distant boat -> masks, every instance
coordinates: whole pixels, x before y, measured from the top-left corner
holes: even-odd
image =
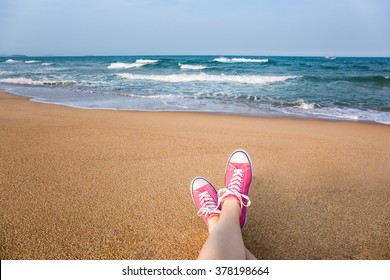
[[[332,60],[336,59],[336,57],[334,56],[325,56],[325,59]]]

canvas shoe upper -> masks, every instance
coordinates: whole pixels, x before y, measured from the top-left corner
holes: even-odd
[[[207,227],[208,227],[208,222],[211,217],[220,213],[218,202],[218,195],[216,190],[212,184],[206,179],[202,177],[197,177],[193,179],[190,185],[190,191],[194,202],[198,210],[197,214],[202,217]]]
[[[219,205],[223,202],[223,200],[229,197],[233,197],[236,198],[241,208],[240,223],[241,228],[245,225],[246,219],[246,207],[250,206],[251,202],[249,196],[248,198],[249,189],[252,178],[253,169],[252,162],[249,155],[246,151],[240,149],[233,152],[230,157],[227,163],[225,178],[225,188],[219,190],[218,194],[220,198]]]

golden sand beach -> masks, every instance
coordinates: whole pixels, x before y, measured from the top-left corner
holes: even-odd
[[[251,117],[209,114],[96,110],[84,110],[33,102],[26,98],[0,93],[0,259],[195,259],[207,237],[207,231],[197,214],[189,192],[189,184],[194,177],[200,175],[206,177],[219,189],[223,186],[226,161],[231,152],[237,148],[244,148],[249,152],[254,163],[254,176],[249,194],[253,203],[248,209],[248,218],[243,234],[246,246],[260,259],[390,259],[390,126],[361,123]]]

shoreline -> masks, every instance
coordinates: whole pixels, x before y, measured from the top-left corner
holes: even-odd
[[[71,57],[14,60],[0,63],[1,76],[0,85],[5,91],[32,97],[37,100],[56,104],[60,103],[77,108],[94,108],[111,109],[171,111],[240,114],[264,117],[302,118],[380,123],[390,125],[389,99],[386,90],[389,85],[387,59],[371,58],[346,58],[330,62],[324,58],[305,58],[281,57],[270,59],[235,57],[230,58],[213,56],[181,56],[141,57],[127,56],[121,57],[100,56],[83,58]]]
[[[261,115],[238,113],[220,112],[202,111],[198,111],[162,110],[138,110],[124,109],[102,108],[95,108],[79,107],[61,104],[62,103],[56,103],[41,101],[33,100],[33,98],[27,97],[29,101],[34,102],[59,106],[62,106],[74,109],[83,110],[123,111],[132,112],[158,113],[162,113],[197,114],[213,115],[220,116],[229,116],[236,117],[253,118],[268,119],[291,120],[300,120],[304,121],[306,120],[310,121],[331,122],[338,122],[355,123],[370,124],[375,125],[390,126],[390,124],[383,123],[372,121],[364,121],[366,120],[357,121],[342,119],[335,119],[317,118],[293,115],[289,116],[277,115]],[[10,93],[6,94],[14,95]]]
[[[248,211],[248,222],[243,231],[245,245],[260,259],[390,259],[389,228],[390,196],[390,128],[385,124],[311,119],[272,118],[203,113],[126,111],[114,110],[85,110],[39,102],[31,102],[29,98],[0,92],[0,188],[2,192],[0,203],[3,217],[0,222],[0,255],[2,259],[195,259],[207,236],[207,232],[191,200],[188,187],[193,178],[200,175],[209,179],[218,188],[222,187],[226,159],[235,148],[245,148],[254,160],[254,175],[250,193],[252,204]]]
[[[87,110],[120,111],[136,112],[157,113],[172,113],[197,114],[216,115],[227,116],[248,117],[269,119],[302,120],[306,120],[332,122],[340,122],[355,123],[370,124],[377,125],[390,126],[390,124],[373,121],[363,120],[351,120],[340,118],[316,118],[308,116],[289,115],[285,115],[278,113],[260,115],[252,114],[224,112],[212,111],[205,111],[165,110],[148,110],[126,109],[102,108],[96,108],[80,107],[68,105],[60,103],[44,101],[34,100],[34,97],[30,97],[14,93],[9,92],[6,90],[0,88],[0,92],[14,96],[25,98],[32,102],[47,104],[66,107],[81,110]]]

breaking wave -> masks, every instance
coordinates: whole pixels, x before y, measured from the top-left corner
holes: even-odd
[[[179,63],[178,65],[179,65],[181,69],[192,70],[202,70],[208,68],[207,66],[201,65],[195,65],[183,64]]]
[[[28,60],[24,62],[27,64],[29,64],[41,62],[40,60]]]
[[[194,74],[182,74],[160,75],[148,75],[134,74],[122,73],[117,76],[130,80],[146,80],[160,82],[175,83],[198,82],[215,82],[234,83],[257,84],[265,84],[285,81],[289,79],[297,78],[297,76],[267,76],[245,75],[209,75],[204,73]]]
[[[10,59],[9,59],[4,62],[6,63],[16,63],[21,62],[16,60]]]
[[[153,64],[159,62],[159,60],[152,60],[142,59],[138,59],[133,63],[126,63],[120,62],[112,63],[108,66],[106,67],[109,69],[124,69],[140,67],[150,64]]]
[[[240,63],[238,62],[245,63],[266,63],[270,60],[266,59],[258,59],[240,58],[232,58],[218,57],[220,58],[215,58],[213,61],[224,63]]]

